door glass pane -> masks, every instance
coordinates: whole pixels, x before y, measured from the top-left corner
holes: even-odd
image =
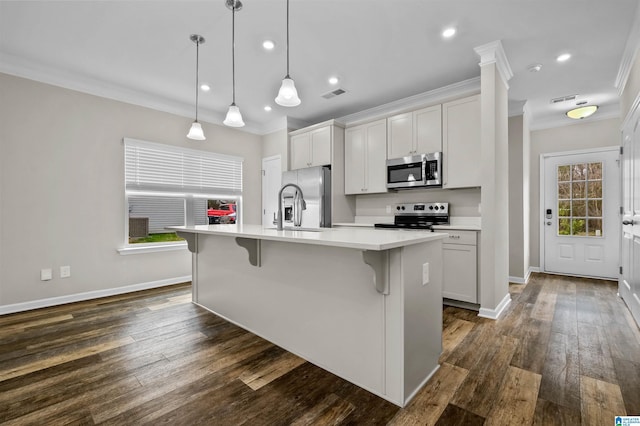
[[[579,180],[586,180],[587,170],[587,165],[582,163],[578,164],[572,165],[572,180],[576,181]]]
[[[576,199],[574,198],[582,199],[586,198],[586,182],[575,182],[575,180],[572,184],[572,198]]]
[[[589,181],[588,184],[588,197],[591,198],[602,198],[602,181]]]
[[[558,235],[601,237],[603,232],[602,203],[602,192],[603,162],[582,163],[562,165],[557,167],[557,197]]]
[[[588,235],[591,236],[601,236],[602,234],[602,219],[589,219],[588,224]]]
[[[571,228],[572,226],[572,235],[578,236],[582,236],[586,235],[586,219],[584,218],[573,218]]]
[[[571,199],[571,184],[569,183],[559,183],[558,186],[558,199]]]
[[[572,216],[579,216],[581,217],[586,216],[586,203],[583,199],[578,201],[572,201],[572,208],[571,212]]]
[[[559,166],[558,169],[558,173],[557,178],[558,176],[558,182],[567,182],[571,180],[571,169],[570,165],[565,165],[563,166]]]
[[[571,215],[571,205],[570,201],[564,200],[562,200],[558,202],[558,216],[563,217],[567,217]]]

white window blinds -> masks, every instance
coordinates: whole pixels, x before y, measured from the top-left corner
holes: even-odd
[[[191,193],[241,195],[242,191],[242,158],[220,154],[125,138],[124,142],[125,154],[125,184],[127,190],[154,191],[177,191]]]

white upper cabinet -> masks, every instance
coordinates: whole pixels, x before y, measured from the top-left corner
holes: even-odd
[[[480,159],[481,151],[480,94],[446,103],[442,105],[443,117],[443,188],[453,188],[476,187],[480,186]]]
[[[387,192],[386,181],[387,137],[387,120],[384,119],[346,129],[345,134],[345,194],[380,193]]]
[[[309,167],[331,164],[331,126],[326,126],[291,136],[290,142],[291,152],[291,170]]]
[[[387,155],[389,159],[398,158],[411,155],[429,153],[442,151],[442,121],[441,104],[411,112],[396,115],[387,119],[388,128],[387,151]]]

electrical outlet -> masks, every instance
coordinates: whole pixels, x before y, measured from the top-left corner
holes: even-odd
[[[423,285],[425,285],[429,283],[429,263],[424,263],[423,266]]]
[[[41,269],[41,280],[44,281],[52,280],[53,276],[52,275],[52,270],[51,268],[47,268],[45,269]]]
[[[71,273],[70,266],[61,266],[60,269],[60,278],[66,278],[71,276]]]
[[[391,213],[392,209],[391,211],[391,205],[387,205],[386,208],[386,212],[387,214]]]

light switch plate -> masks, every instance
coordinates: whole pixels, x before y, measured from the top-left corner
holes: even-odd
[[[71,276],[70,266],[61,266],[60,269],[60,277],[62,278],[66,278]]]
[[[41,280],[43,281],[47,281],[52,279],[53,278],[52,273],[52,269],[48,268],[44,269],[41,269]]]

